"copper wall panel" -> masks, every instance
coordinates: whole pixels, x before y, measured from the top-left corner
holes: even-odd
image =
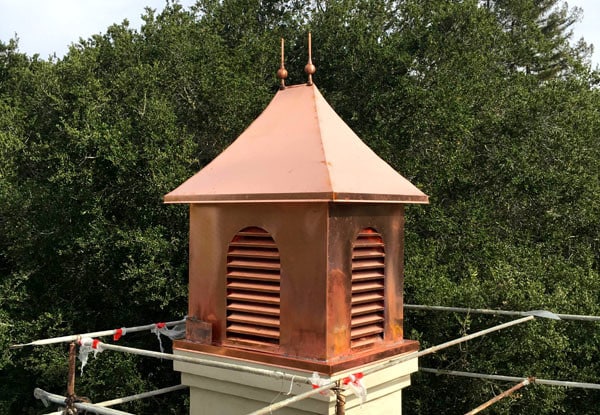
[[[338,204],[332,203],[330,207],[329,236],[328,246],[329,258],[329,272],[340,270],[345,274],[349,291],[351,271],[351,262],[352,244],[361,230],[365,228],[372,228],[378,231],[384,239],[385,249],[385,342],[395,342],[403,339],[403,250],[404,206],[397,204]],[[330,317],[333,324],[349,324],[350,295],[349,292],[343,298],[347,305],[347,310],[344,317]],[[330,348],[335,349],[340,347],[339,343],[345,342],[349,345],[349,337],[343,341],[340,335],[334,335],[330,330],[328,342]],[[333,311],[335,306],[331,304],[331,314],[335,314]],[[342,301],[342,297],[335,300]]]
[[[326,281],[323,277],[326,272],[326,236],[327,204],[246,204],[224,205],[192,205],[191,211],[190,246],[190,291],[189,316],[214,324],[213,344],[221,344],[227,341],[225,336],[226,322],[226,255],[230,242],[236,233],[247,226],[257,226],[269,232],[275,241],[279,250],[281,265],[281,329],[280,347],[292,355],[301,355],[313,358],[323,358],[326,324],[324,320],[314,316],[324,316],[326,301]]]
[[[317,367],[323,368],[344,367],[360,362],[365,363],[402,351],[416,349],[417,342],[403,341],[402,331],[403,315],[402,301],[403,279],[403,206],[395,204],[276,203],[245,203],[241,204],[196,204],[191,206],[190,221],[190,289],[189,318],[210,323],[213,328],[211,345],[205,343],[208,336],[195,336],[196,331],[188,330],[187,341],[196,345],[180,346],[208,352],[266,362],[280,361],[298,368]],[[237,339],[227,338],[226,326],[227,322],[226,297],[227,254],[230,243],[236,234],[246,227],[259,227],[271,235],[279,251],[281,270],[279,344],[254,344]],[[385,291],[384,332],[382,340],[363,349],[355,350],[350,348],[352,254],[354,241],[364,228],[372,228],[381,235],[385,246]]]

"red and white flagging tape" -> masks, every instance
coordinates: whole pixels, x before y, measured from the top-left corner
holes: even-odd
[[[342,379],[341,383],[345,386],[349,387],[353,392],[360,400],[361,404],[365,402],[367,398],[367,389],[363,379],[364,375],[361,371],[350,375]],[[314,390],[329,383],[331,381],[324,379],[320,378],[316,372],[313,372],[311,379],[311,383]],[[326,394],[329,392],[322,392],[322,394]]]

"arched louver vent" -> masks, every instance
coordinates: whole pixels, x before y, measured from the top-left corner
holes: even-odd
[[[267,231],[257,227],[250,227],[242,230],[235,236],[230,244],[227,259],[227,339],[231,341],[241,341],[256,346],[271,346],[279,344],[280,332],[280,261],[279,252],[273,239]]]
[[[352,259],[352,279],[351,316],[351,349],[358,349],[371,345],[383,339],[384,325],[384,269],[385,257],[384,244],[381,235],[371,228],[367,228],[360,232],[353,246]]]

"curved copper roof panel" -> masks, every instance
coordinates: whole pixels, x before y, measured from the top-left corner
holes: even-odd
[[[278,92],[264,111],[229,147],[199,172],[164,197],[165,203],[254,202],[311,201],[428,203],[428,197],[379,157],[350,129],[325,100],[316,87],[303,84],[289,87]]]

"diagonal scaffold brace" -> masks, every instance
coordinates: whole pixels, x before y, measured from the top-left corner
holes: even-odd
[[[502,392],[501,394],[497,395],[493,398],[482,404],[476,408],[466,413],[465,415],[474,415],[486,409],[495,403],[501,400],[510,395],[516,391],[534,382],[536,380],[533,378],[527,378],[515,385],[509,389]]]
[[[527,316],[498,325],[449,341],[417,352],[399,356],[382,362],[367,369],[362,372],[364,376],[374,373],[382,369],[396,365],[416,358],[435,353],[440,350],[462,343],[487,334],[530,321],[536,318],[532,315]],[[331,382],[317,388],[273,404],[253,412],[247,415],[266,415],[277,409],[282,408],[296,402],[306,399],[323,391],[333,389],[337,384],[336,380]]]

